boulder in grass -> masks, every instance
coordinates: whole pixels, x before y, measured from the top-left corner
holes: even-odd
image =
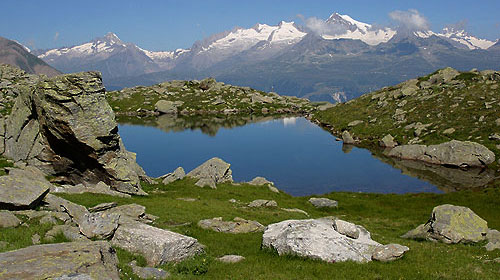
[[[374,260],[384,262],[389,262],[394,261],[403,257],[403,255],[410,249],[406,246],[405,246],[397,244],[389,244],[387,245],[381,246],[376,248],[372,256],[372,260]]]

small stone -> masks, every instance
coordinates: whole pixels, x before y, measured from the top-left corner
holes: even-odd
[[[225,255],[217,259],[218,260],[224,263],[237,263],[242,261],[245,260],[245,257],[237,255]]]
[[[300,213],[305,215],[308,216],[310,215],[305,211],[297,208],[281,208],[281,210],[288,212],[296,213]]]
[[[382,138],[379,142],[379,146],[383,147],[392,148],[396,146],[397,146],[397,142],[395,142],[393,136],[389,134],[388,134]]]
[[[0,211],[0,228],[5,228],[16,227],[20,225],[21,224],[21,220],[17,218],[14,214],[8,211]]]
[[[448,134],[453,134],[456,130],[453,128],[449,128],[445,130],[444,129],[443,134],[450,135]]]
[[[360,120],[356,120],[351,122],[348,124],[348,127],[353,127],[363,123],[365,121]]]
[[[198,200],[195,198],[176,198],[176,200],[179,200],[189,202],[193,202]]]
[[[135,260],[131,262],[130,261],[129,265],[132,269],[134,274],[138,276],[142,279],[167,279],[170,275],[171,274],[161,269],[156,268],[152,267],[143,267],[137,266],[137,264]]]
[[[32,242],[32,244],[36,245],[41,243],[41,239],[40,235],[39,235],[35,233],[31,238]]]
[[[228,201],[231,203],[237,203],[237,200],[235,199],[229,199]]]
[[[309,201],[311,204],[317,208],[331,208],[338,207],[338,202],[327,198],[310,198]]]
[[[486,250],[488,251],[492,251],[496,249],[500,249],[500,232],[496,230],[489,229],[487,233],[486,238],[488,241],[488,242],[485,246]]]
[[[255,200],[249,203],[248,206],[251,207],[255,208],[260,207],[277,207],[278,205],[276,201],[272,200],[268,200],[258,199],[260,200]]]
[[[499,141],[500,139],[500,135],[499,133],[496,133],[492,134],[488,137],[490,140]]]
[[[410,249],[406,246],[404,246],[397,244],[390,244],[382,246],[376,248],[372,256],[372,260],[374,260],[384,262],[389,262],[402,258],[403,256]]]
[[[350,131],[343,131],[342,134],[342,139],[345,145],[346,144],[355,144],[356,142],[353,138],[349,132]]]

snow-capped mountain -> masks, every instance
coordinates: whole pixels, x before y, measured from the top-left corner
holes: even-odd
[[[381,43],[389,41],[396,33],[396,31],[389,28],[376,28],[369,24],[354,20],[350,16],[333,13],[326,21],[327,24],[332,26],[332,32],[335,34],[321,34],[322,38],[327,40],[342,39],[347,39],[360,40],[369,45],[377,45]]]
[[[466,46],[471,50],[476,49],[488,49],[496,43],[492,41],[475,37],[469,34],[464,30],[459,30],[449,27],[445,27],[442,31],[438,36],[445,37],[462,44]]]
[[[103,37],[97,38],[89,42],[74,46],[42,51],[37,51],[37,56],[56,68],[64,72],[74,72],[92,70],[96,70],[101,71],[104,77],[114,77],[138,75],[158,71],[162,69],[142,49],[131,43],[124,43],[115,33],[108,33]],[[152,56],[157,55],[155,52],[150,52]]]

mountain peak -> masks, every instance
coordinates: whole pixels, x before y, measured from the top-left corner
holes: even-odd
[[[111,45],[117,44],[121,45],[125,45],[124,44],[121,40],[116,34],[112,32],[107,32],[104,37],[99,38],[95,39],[98,40],[103,41],[110,44]]]
[[[369,24],[365,23],[355,20],[351,17],[348,15],[342,15],[336,12],[335,11],[326,21],[326,23],[331,24],[339,25],[345,27],[347,30],[354,31],[358,29],[363,32],[367,32],[372,26]]]

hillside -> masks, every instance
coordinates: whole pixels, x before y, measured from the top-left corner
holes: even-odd
[[[33,74],[44,74],[50,77],[60,74],[60,72],[50,66],[45,62],[39,58],[34,55],[30,53],[21,45],[15,42],[2,37],[0,37],[0,64],[7,64],[11,65],[16,66],[28,73]]]
[[[500,72],[494,71],[481,71],[459,72],[451,68],[446,68],[426,76],[410,80],[394,86],[386,87],[324,111],[318,111],[311,118],[337,136],[344,131],[348,131],[358,140],[360,145],[373,146],[377,145],[380,139],[388,134],[392,135],[398,144],[438,144],[454,139],[464,141],[472,141],[483,145],[495,153],[497,159],[500,154],[500,116],[498,112],[500,108]]]

